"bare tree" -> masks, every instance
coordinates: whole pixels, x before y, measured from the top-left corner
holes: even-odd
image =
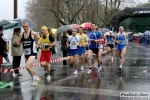
[[[60,0],[60,7],[59,11],[60,15],[59,21],[61,25],[76,23],[80,24],[84,22],[93,22],[103,27],[108,27],[108,26],[113,15],[117,13],[120,9],[121,6],[122,8],[122,3],[124,6],[125,2],[127,5],[132,0]],[[43,25],[51,26],[52,27],[56,27],[57,13],[57,0],[29,0],[27,3],[27,8],[26,6],[27,13],[27,17],[32,19],[36,23],[38,27],[36,28],[41,29],[39,28]],[[133,2],[134,0],[132,1]]]

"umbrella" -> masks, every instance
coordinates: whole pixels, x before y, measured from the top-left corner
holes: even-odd
[[[125,32],[130,35],[131,34],[134,32]]]
[[[150,31],[145,31],[144,34],[149,35],[150,33]]]
[[[81,26],[85,29],[91,29],[91,23],[87,22],[86,23],[82,23]]]
[[[110,31],[108,28],[102,28],[102,32],[103,34]]]
[[[52,28],[51,30],[53,34],[55,34],[57,30],[58,29]]]
[[[23,21],[24,22],[28,22],[30,26],[30,27],[34,28],[36,26],[34,22],[29,19],[25,18],[26,19],[18,19],[20,18],[12,20],[13,21],[14,21],[18,22],[17,26],[7,28],[9,29],[16,28],[22,28]]]
[[[65,25],[60,27],[59,27],[56,32],[56,34],[58,34],[68,30],[72,29],[74,28],[69,25]]]
[[[105,35],[111,35],[109,34],[111,33],[107,32],[103,35],[107,36]]]
[[[9,20],[4,20],[0,21],[0,26],[4,26],[3,27],[4,30],[10,28],[8,27],[12,27],[17,26],[18,22]]]
[[[140,36],[137,34],[133,34],[133,36]]]
[[[139,35],[143,35],[143,33],[138,33]]]
[[[76,29],[79,29],[79,27],[83,27],[81,25],[77,24],[71,24],[70,26]]]

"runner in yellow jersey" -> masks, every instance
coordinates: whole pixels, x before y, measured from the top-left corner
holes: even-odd
[[[84,68],[85,58],[86,46],[88,41],[88,37],[85,33],[84,35],[84,31],[83,27],[80,27],[79,30],[79,35],[81,39],[81,41],[79,43],[80,49],[79,47],[80,56],[79,54],[81,61],[82,64],[81,65],[81,70],[85,69]]]
[[[46,79],[49,80],[51,80],[50,71],[51,67],[50,63],[51,63],[52,52],[51,48],[56,45],[54,38],[50,35],[49,36],[48,29],[46,26],[42,26],[41,31],[42,32],[41,37],[40,46],[41,44],[41,53],[40,60],[40,64],[42,67],[46,67],[47,69],[48,74]],[[45,62],[46,60],[46,64]]]

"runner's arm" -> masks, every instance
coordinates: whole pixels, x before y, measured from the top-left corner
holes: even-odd
[[[118,35],[119,34],[115,35],[114,42],[119,43],[119,41],[117,41]]]
[[[56,46],[56,43],[54,39],[51,35],[49,35],[49,40],[53,43],[49,45],[53,46]]]
[[[97,39],[99,39],[94,41],[97,42],[101,42],[105,40],[102,38],[102,35],[99,31],[98,34]]]
[[[89,39],[87,35],[85,35],[86,42],[88,42]]]
[[[108,43],[108,40],[106,35],[104,35],[104,39],[106,40],[105,45]]]
[[[126,34],[126,44],[128,44],[128,34]]]
[[[37,33],[32,31],[32,33],[35,39],[36,37],[38,40],[36,45],[38,46],[36,47],[39,47],[41,40],[40,35]]]

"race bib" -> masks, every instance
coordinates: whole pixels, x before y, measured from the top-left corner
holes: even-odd
[[[113,41],[109,41],[108,44],[114,44],[114,42]]]
[[[76,41],[72,41],[71,44],[71,46],[76,46],[77,45]]]
[[[50,45],[48,43],[46,44],[42,44],[41,47],[43,49],[49,48]]]
[[[125,44],[125,41],[123,41],[119,40],[120,44]]]
[[[30,55],[31,53],[31,48],[28,48],[24,49],[24,55]]]

